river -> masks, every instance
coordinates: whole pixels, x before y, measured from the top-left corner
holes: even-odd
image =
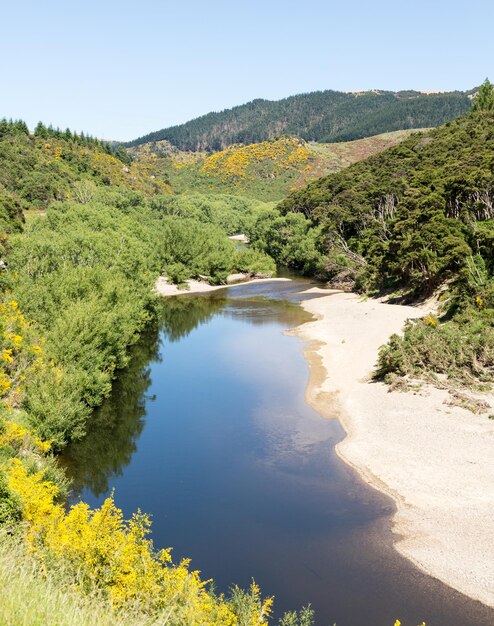
[[[305,403],[304,394],[309,374],[300,340],[283,332],[311,318],[296,303],[310,295],[299,293],[310,286],[309,281],[296,279],[292,281],[243,285],[206,295],[169,298],[164,303],[160,324],[147,332],[133,350],[131,365],[114,382],[112,395],[96,413],[93,427],[83,441],[71,445],[62,459],[74,484],[73,502],[81,498],[96,507],[115,489],[115,501],[128,517],[138,508],[152,514],[155,547],[173,546],[173,558],[192,557],[192,568],[201,570],[203,578],[215,578],[217,591],[226,591],[233,582],[247,588],[254,577],[265,595],[275,595],[276,615],[311,603],[316,612],[318,626],[392,626],[398,617],[404,626],[416,626],[425,620],[428,626],[491,626],[494,612],[423,574],[392,548],[391,520],[394,502],[368,486],[334,454],[334,446],[345,435],[338,421],[323,419]]]

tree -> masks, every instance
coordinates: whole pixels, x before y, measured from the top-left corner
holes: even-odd
[[[36,137],[47,138],[48,136],[48,130],[40,120],[37,125],[35,129],[34,134]]]
[[[494,111],[494,87],[487,78],[482,85],[481,85],[473,102],[473,107],[472,107],[474,111]]]

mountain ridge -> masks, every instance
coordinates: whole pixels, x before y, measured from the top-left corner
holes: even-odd
[[[470,92],[457,91],[428,93],[412,90],[393,91],[377,90],[362,92],[340,92],[332,90],[325,90],[294,95],[279,100],[255,99],[247,103],[219,111],[211,112],[184,123],[159,130],[122,144],[127,147],[134,147],[148,142],[167,140],[182,151],[220,151],[234,144],[248,144],[261,142],[283,134],[293,135],[305,140],[330,143],[353,140],[392,131],[424,127],[435,127],[465,113],[470,107]]]

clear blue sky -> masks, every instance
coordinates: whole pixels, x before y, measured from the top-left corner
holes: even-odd
[[[1,72],[0,116],[24,118],[31,127],[39,120],[109,139],[127,140],[181,122],[213,110],[220,110],[258,98],[276,99],[302,92],[326,89],[348,91],[368,89],[469,89],[489,77],[494,80],[494,47],[492,43],[493,0],[371,0],[249,0],[98,0],[6,0],[2,3],[0,44]]]

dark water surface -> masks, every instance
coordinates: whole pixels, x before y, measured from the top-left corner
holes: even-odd
[[[75,495],[96,506],[115,489],[115,501],[128,517],[139,507],[153,516],[153,536],[156,547],[174,546],[174,558],[192,557],[192,566],[216,581],[218,591],[226,591],[233,582],[247,588],[253,576],[265,595],[274,595],[277,613],[311,603],[316,610],[318,626],[392,626],[398,617],[404,626],[416,626],[425,620],[428,626],[485,626],[494,624],[494,612],[422,574],[393,550],[390,521],[394,508],[392,501],[364,484],[334,453],[334,446],[344,434],[337,420],[324,420],[303,401],[308,374],[301,341],[282,332],[310,318],[294,303],[305,297],[297,293],[311,285],[299,279],[294,281],[240,286],[206,296],[167,299],[160,328],[150,331],[135,348],[131,365],[115,383],[112,396],[97,413],[94,428],[83,441],[69,447],[64,460],[74,481]]]

